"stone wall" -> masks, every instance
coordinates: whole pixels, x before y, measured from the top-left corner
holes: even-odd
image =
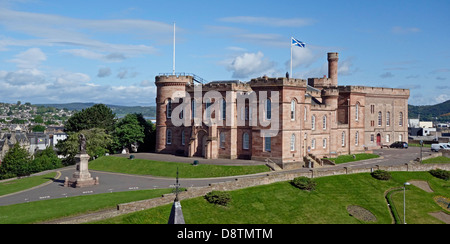
[[[286,181],[302,176],[313,178],[336,175],[360,173],[369,173],[375,170],[398,171],[428,171],[432,169],[437,169],[450,170],[450,164],[420,164],[415,162],[411,162],[403,165],[387,166],[357,167],[345,167],[341,169],[331,168],[312,169],[307,172],[273,172],[245,178],[237,178],[233,181],[214,183],[204,187],[190,187],[186,189],[186,191],[179,193],[179,198],[180,200],[203,196],[207,193],[214,190],[223,191],[230,191],[250,187],[269,184],[277,182]],[[117,205],[117,209],[121,212],[130,212],[142,210],[174,202],[175,194],[165,194],[162,197],[122,204]]]

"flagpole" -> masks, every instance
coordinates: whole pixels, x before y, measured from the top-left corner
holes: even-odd
[[[290,77],[293,77],[292,70],[292,38],[291,36],[290,47],[290,74],[289,72]]]
[[[174,21],[173,32],[173,75],[175,75],[175,23]]]

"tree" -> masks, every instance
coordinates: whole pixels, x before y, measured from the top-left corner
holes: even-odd
[[[128,114],[118,122],[113,133],[113,148],[115,151],[120,150],[125,147],[131,148],[131,144],[136,143],[143,143],[145,138],[144,127],[145,126],[141,125],[137,114]]]
[[[63,165],[70,165],[75,163],[74,159],[75,155],[79,153],[80,149],[79,137],[80,133],[84,134],[86,138],[86,150],[91,158],[103,156],[107,151],[108,153],[112,143],[112,136],[106,133],[105,129],[95,128],[84,130],[77,132],[72,132],[68,133],[68,137],[64,140],[58,142],[57,147],[61,155],[66,156],[66,157],[63,161]]]
[[[30,163],[31,163],[30,155],[28,154],[27,150],[23,148],[17,142],[6,154],[0,166],[0,177],[6,179],[4,178],[8,178],[24,176],[28,175],[32,172]]]
[[[40,125],[36,125],[32,127],[32,131],[35,132],[44,132],[46,128],[45,126]]]
[[[116,123],[115,115],[110,108],[103,104],[95,104],[93,106],[76,113],[71,117],[67,121],[65,125],[65,132],[78,132],[84,130],[95,128],[99,128],[104,129],[108,134],[114,130],[115,121]]]
[[[62,167],[62,164],[61,159],[59,159],[52,146],[49,146],[44,150],[37,153],[34,160],[32,162],[32,171],[35,172],[40,172],[46,170],[54,169]]]

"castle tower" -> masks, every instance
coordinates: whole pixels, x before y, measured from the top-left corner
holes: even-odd
[[[332,53],[328,53],[328,78],[332,80],[331,82],[331,86],[337,86],[338,74],[338,53],[336,52],[330,52]]]
[[[172,127],[171,117],[171,113],[178,103],[172,102],[173,96],[175,92],[184,92],[186,89],[186,85],[193,82],[193,76],[161,75],[155,77],[155,85],[157,86],[156,107],[156,139],[155,152],[162,152],[173,153],[176,149],[171,147],[172,145],[171,140],[167,141],[167,131],[168,127]],[[173,134],[169,135],[173,137]]]

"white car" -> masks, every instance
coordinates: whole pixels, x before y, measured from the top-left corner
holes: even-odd
[[[431,151],[433,151],[437,152],[442,149],[443,150],[450,150],[450,148],[447,143],[440,143],[438,144],[432,144],[431,147]]]

